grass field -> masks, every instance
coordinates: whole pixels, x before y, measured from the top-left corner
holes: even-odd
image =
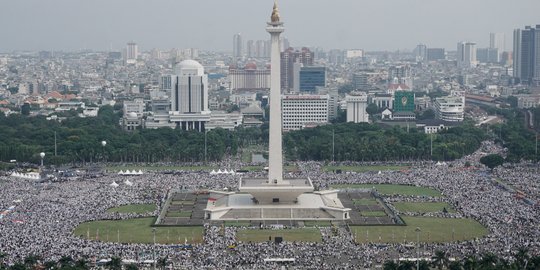
[[[152,212],[156,209],[156,205],[152,204],[133,204],[129,205],[125,205],[108,209],[107,212],[114,213],[114,212],[119,213],[143,213]]]
[[[377,191],[381,194],[386,195],[391,195],[395,194],[409,196],[421,196],[440,197],[441,193],[433,189],[422,187],[411,186],[407,185],[387,184],[341,184],[339,185],[332,185],[332,187],[337,189],[344,188],[370,188],[375,187]]]
[[[151,225],[154,223],[154,217],[149,218],[143,218],[123,220],[105,220],[88,222],[80,224],[73,232],[74,235],[95,240],[97,235],[99,241],[112,242],[117,242],[119,237],[121,243],[153,243],[153,234]],[[179,243],[183,244],[186,239],[188,243],[202,243],[203,227],[199,226],[196,227],[156,227],[156,243],[171,244]]]
[[[116,172],[117,172],[121,170],[125,171],[126,170],[133,170],[152,171],[159,171],[176,170],[193,171],[206,170],[211,171],[212,169],[216,170],[220,168],[209,166],[109,166],[105,168],[109,171]]]
[[[438,212],[442,212],[444,208],[450,213],[454,213],[456,212],[451,206],[444,202],[396,202],[392,204],[400,211],[403,212],[414,212],[421,213]]]
[[[263,170],[265,166],[245,166],[241,168],[242,170],[253,171],[263,171]],[[288,172],[297,171],[298,169],[298,167],[294,165],[287,165],[283,167],[284,171]]]
[[[379,203],[374,199],[354,199],[353,202],[356,205],[376,205]]]
[[[403,220],[407,223],[407,226],[355,226],[351,227],[357,241],[362,243],[373,242],[393,243],[402,242],[416,242],[417,237],[415,230],[417,227],[421,229],[419,236],[420,242],[447,242],[467,240],[483,236],[487,234],[488,230],[475,220],[469,219],[438,218],[424,217],[414,217],[402,216]]]
[[[328,165],[323,167],[323,171],[329,171],[329,172],[337,170],[341,170],[344,172],[356,172],[360,173],[365,172],[369,172],[376,171],[374,172],[383,171],[396,171],[400,170],[409,169],[409,166],[405,165],[378,165],[356,166],[336,166]]]
[[[225,226],[234,227],[247,227],[251,226],[251,224],[250,222],[236,221],[225,221],[224,224]]]
[[[245,230],[241,230],[237,232],[237,240],[244,242],[264,242],[269,240],[269,236],[272,236],[272,242],[275,236],[282,236],[284,241],[293,242],[291,241],[314,242],[322,242],[322,237],[319,230],[314,228],[303,228],[301,229],[292,229],[270,230],[251,229]]]
[[[359,213],[363,216],[370,217],[384,217],[388,215],[383,211],[362,211]]]

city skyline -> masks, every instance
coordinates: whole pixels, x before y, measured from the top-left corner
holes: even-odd
[[[4,3],[4,10],[10,11],[0,18],[0,23],[11,26],[0,29],[0,34],[6,38],[0,45],[0,52],[8,52],[16,50],[56,50],[75,51],[83,49],[102,51],[110,50],[119,51],[130,41],[135,41],[143,52],[157,47],[161,49],[170,48],[195,47],[205,50],[232,51],[231,38],[235,33],[242,33],[243,40],[267,39],[259,27],[270,19],[263,11],[272,5],[272,1],[220,1],[212,0],[192,2],[163,0],[155,2],[133,1],[120,0],[112,2],[100,0],[89,2],[59,0],[47,1],[26,0]],[[522,5],[530,7],[517,13],[508,12],[508,7],[483,0],[470,2],[464,0],[432,2],[413,0],[405,2],[395,0],[366,2],[347,0],[337,2],[300,0],[296,1],[279,1],[285,11],[283,15],[287,18],[287,31],[283,35],[290,39],[292,46],[310,46],[328,49],[344,49],[361,48],[368,51],[387,50],[412,50],[417,44],[422,43],[434,48],[440,47],[455,51],[456,41],[467,40],[477,42],[479,48],[489,47],[489,33],[504,33],[509,45],[512,30],[527,25],[534,25],[540,3],[533,0],[524,0]],[[203,11],[181,13],[186,9]],[[406,29],[395,27],[405,25]],[[461,23],[455,22],[458,17]]]

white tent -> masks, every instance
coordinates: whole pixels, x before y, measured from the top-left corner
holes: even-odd
[[[118,187],[119,186],[114,180],[113,183],[110,184],[111,187]]]
[[[214,169],[209,173],[212,175],[216,174],[216,171]]]
[[[133,184],[131,181],[127,180],[123,183],[128,186],[132,186]]]
[[[117,173],[120,175],[123,175],[124,174],[123,170],[121,170]]]
[[[383,172],[379,171],[378,170],[378,174],[381,174]]]
[[[132,264],[137,263],[137,261],[132,259],[124,259],[123,258],[122,263],[127,264]]]
[[[142,170],[139,170],[138,173],[140,175],[144,174],[143,173]]]
[[[222,174],[223,173],[221,169],[218,169],[217,174]]]
[[[436,166],[438,166],[443,165],[438,161],[436,164]]]

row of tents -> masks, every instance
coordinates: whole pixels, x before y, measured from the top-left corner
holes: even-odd
[[[41,178],[40,174],[36,172],[24,173],[14,172],[10,175],[13,177],[21,178],[26,179],[36,180],[40,180]]]
[[[232,169],[229,171],[226,169],[223,170],[219,169],[218,170],[218,171],[213,170],[209,173],[212,175],[219,174],[231,174],[233,175],[237,173],[233,170]]]
[[[121,170],[117,173],[120,175],[128,176],[133,175],[141,175],[143,174],[142,170],[137,170],[139,171],[133,170],[134,171],[127,170],[125,171]]]
[[[125,183],[124,184],[127,186],[131,186],[134,184],[131,181],[127,180],[123,182]],[[109,185],[114,188],[119,186],[119,184],[114,181]]]

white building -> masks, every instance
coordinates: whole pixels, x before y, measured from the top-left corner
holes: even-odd
[[[328,123],[328,111],[329,95],[284,95],[282,98],[282,108],[283,130],[286,131],[303,129],[308,123],[308,125],[324,123]]]
[[[464,116],[465,98],[464,96],[448,96],[444,97],[436,98],[434,104],[436,115],[438,119],[445,121],[455,122],[464,120]]]
[[[352,122],[356,123],[367,122],[369,121],[369,116],[366,110],[368,104],[367,101],[367,95],[364,93],[360,93],[353,95],[346,95],[347,113],[347,122]]]
[[[138,117],[142,117],[143,113],[145,109],[145,104],[143,100],[141,99],[136,99],[132,101],[124,101],[123,106],[123,115],[126,116],[131,113],[135,113]]]
[[[490,48],[494,49],[498,49],[498,51],[500,54],[504,52],[505,50],[505,33],[490,33]]]
[[[125,59],[126,63],[131,64],[137,63],[136,62],[138,58],[138,48],[137,44],[133,42],[129,42],[127,45],[125,53]]]
[[[229,70],[229,79],[231,83],[230,88],[231,90],[244,89],[270,89],[270,69],[258,69],[255,63],[248,63],[243,69],[239,69],[235,68]]]
[[[463,68],[469,68],[473,67],[477,65],[476,48],[476,43],[472,42],[459,42],[457,45],[457,63],[458,67]]]

